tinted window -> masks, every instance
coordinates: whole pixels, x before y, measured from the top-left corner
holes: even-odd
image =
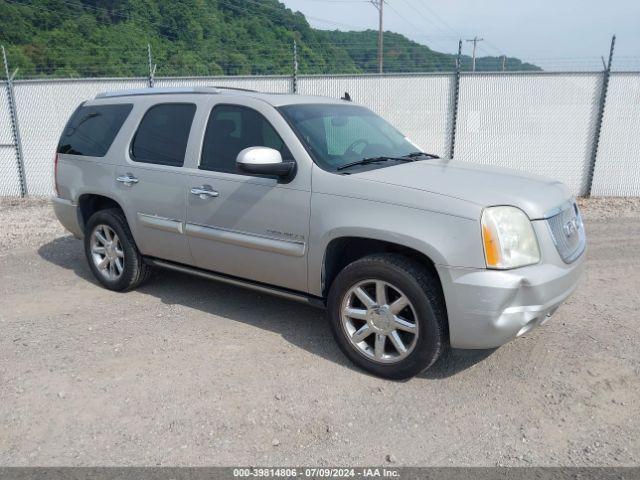
[[[131,146],[131,156],[133,161],[174,166],[183,166],[190,129],[196,109],[195,104],[175,104],[159,104],[149,109],[141,121]]]
[[[131,104],[114,105],[84,106],[78,107],[67,124],[60,139],[57,152],[65,154],[104,157],[132,108]]]
[[[263,146],[273,148],[279,151],[285,160],[291,160],[292,156],[281,138],[268,121],[258,112],[250,108],[231,105],[219,105],[213,109],[208,122],[205,134],[200,167],[202,169],[232,173],[239,173],[236,166],[236,159],[239,152],[246,148],[254,146]]]

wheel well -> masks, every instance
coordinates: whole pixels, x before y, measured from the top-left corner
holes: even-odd
[[[93,214],[100,210],[115,208],[122,210],[121,206],[111,198],[100,195],[92,194],[85,194],[80,197],[78,202],[80,214],[81,227],[84,232],[86,223]]]
[[[436,277],[439,278],[433,262],[428,256],[414,249],[398,244],[390,242],[359,237],[342,237],[331,241],[326,249],[323,270],[323,281],[322,286],[324,298],[328,293],[329,289],[333,281],[340,271],[349,264],[359,259],[372,254],[381,253],[397,253],[412,259],[436,273]]]

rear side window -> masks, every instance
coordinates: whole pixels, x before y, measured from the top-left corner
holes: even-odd
[[[177,103],[153,105],[145,114],[132,141],[130,154],[133,161],[172,166],[183,166],[189,134],[196,109],[195,104]]]
[[[67,124],[60,139],[57,152],[62,154],[79,155],[102,157],[106,154],[124,122],[132,109],[133,104],[118,104],[115,105],[79,106],[76,110]]]

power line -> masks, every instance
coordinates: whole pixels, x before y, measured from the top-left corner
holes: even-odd
[[[457,29],[454,28],[448,23],[434,10],[427,5],[426,2],[421,2],[420,7],[430,12],[432,16],[438,20],[444,27],[454,34],[456,39],[462,36]],[[491,48],[496,51],[500,55],[504,55],[504,53],[501,49],[497,47],[488,40],[484,39],[485,43]],[[419,9],[414,9],[424,18],[426,18]],[[485,51],[490,57],[491,55],[489,52],[483,49],[482,46],[479,46],[480,49]],[[409,3],[409,0],[402,0],[404,1],[411,6]],[[432,21],[431,23],[435,25]]]
[[[416,7],[407,0],[401,0],[419,16],[434,27],[441,31],[443,34],[448,35],[438,24],[424,14],[421,9]],[[455,30],[452,30],[456,37],[460,37]],[[425,6],[421,3],[421,7]]]
[[[502,56],[506,55],[505,54],[501,49],[497,47],[487,39],[484,39],[485,43],[491,48]]]
[[[421,7],[427,10],[437,19],[449,30],[458,38],[461,36],[459,32],[448,24],[441,16],[427,5],[426,2],[421,2]]]
[[[418,27],[410,21],[403,16],[399,11],[390,4],[388,4],[388,7],[401,19],[405,22],[412,28],[415,30],[419,30],[419,27]]]
[[[447,33],[436,23],[431,19],[425,15],[423,13],[421,10],[415,7],[407,0],[402,0],[407,7],[417,14],[421,18],[444,34],[438,37],[445,39],[446,38],[458,40],[460,36],[454,31],[455,35],[452,36]],[[435,36],[429,36],[422,34],[416,34],[416,36],[426,38],[438,38]],[[432,44],[433,43],[442,47],[442,42],[432,40]]]

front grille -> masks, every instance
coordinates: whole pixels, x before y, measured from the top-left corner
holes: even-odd
[[[551,232],[553,240],[558,252],[565,263],[570,263],[577,259],[583,251],[585,246],[586,241],[584,227],[580,213],[577,204],[573,202],[562,209],[559,213],[555,213],[546,220]]]

